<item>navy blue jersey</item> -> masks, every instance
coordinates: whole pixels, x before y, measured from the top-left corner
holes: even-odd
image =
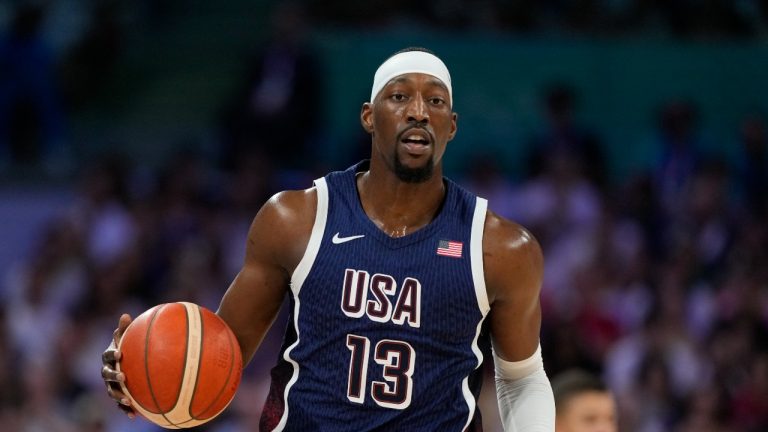
[[[446,194],[443,206],[431,223],[406,237],[392,238],[379,229],[365,214],[358,197],[355,174],[366,169],[365,162],[342,172],[335,172],[315,181],[318,202],[314,226],[305,254],[291,277],[292,311],[278,365],[272,370],[272,384],[261,421],[261,430],[310,431],[458,431],[482,429],[476,403],[481,382],[482,344],[487,343],[482,327],[489,308],[484,281],[482,259],[482,239],[487,203],[445,178]]]

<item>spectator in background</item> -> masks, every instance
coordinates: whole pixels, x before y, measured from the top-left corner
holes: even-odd
[[[728,432],[733,430],[725,421],[729,408],[725,402],[722,390],[713,386],[704,386],[696,391],[691,397],[686,400],[683,409],[683,417],[675,429],[675,432]]]
[[[647,432],[669,430],[677,420],[681,408],[679,402],[690,396],[697,389],[708,384],[712,378],[710,365],[707,358],[703,356],[686,330],[685,305],[676,269],[667,270],[666,280],[658,289],[658,297],[644,328],[636,333],[630,333],[616,343],[606,356],[605,361],[606,382],[615,391],[622,415],[622,429]]]
[[[66,405],[61,404],[56,395],[63,391],[60,387],[64,379],[62,375],[59,375],[55,363],[48,365],[43,365],[35,362],[25,363],[22,369],[22,395],[23,402],[19,411],[18,424],[11,430],[25,431],[76,432],[80,430],[70,417]]]
[[[213,238],[216,204],[219,200],[214,191],[218,187],[212,168],[202,156],[193,152],[183,151],[174,155],[161,172],[149,205],[143,240],[152,255],[144,254],[144,297],[151,305],[174,300],[180,277],[186,277],[183,273],[183,268],[188,268],[190,260],[201,259],[199,269],[206,278],[212,276],[206,271],[216,267],[219,253]],[[195,299],[205,306],[210,307],[209,303],[194,295]],[[200,280],[201,285],[196,288],[201,288],[207,281]]]
[[[753,113],[742,120],[740,135],[742,147],[738,164],[738,171],[740,187],[746,209],[752,217],[759,219],[764,218],[768,210],[768,164],[768,133],[765,120],[762,116]]]
[[[622,407],[622,428],[633,431],[642,432],[663,432],[671,429],[676,419],[676,415],[679,410],[679,400],[675,395],[672,382],[672,372],[666,360],[660,353],[648,352],[641,362],[638,370],[633,378],[632,394],[619,399]]]
[[[550,87],[545,93],[546,129],[533,139],[527,166],[529,170],[528,177],[517,189],[514,198],[512,218],[531,228],[548,252],[548,258],[545,270],[545,281],[542,292],[543,302],[567,320],[580,312],[572,303],[576,290],[574,286],[575,273],[590,265],[595,249],[593,245],[602,216],[604,203],[603,188],[604,172],[603,155],[593,134],[576,124],[574,118],[575,96],[570,86],[559,84]]]
[[[528,176],[533,177],[541,175],[546,169],[547,160],[551,154],[565,154],[572,159],[579,172],[595,186],[602,190],[605,186],[606,176],[605,158],[598,139],[594,133],[575,123],[574,114],[577,101],[573,88],[565,84],[554,84],[547,89],[543,98],[546,124],[545,129],[533,139],[529,149],[528,164],[529,171]]]
[[[129,168],[123,159],[118,156],[106,156],[86,167],[81,173],[78,195],[67,215],[67,221],[74,226],[82,243],[83,253],[88,264],[89,276],[89,291],[87,307],[108,310],[118,307],[123,298],[128,297],[138,281],[138,271],[137,226],[129,207],[129,197],[127,187],[127,172]]]
[[[11,270],[3,282],[7,298],[3,298],[0,313],[0,384],[3,389],[0,393],[0,417],[2,430],[26,431],[47,430],[61,432],[77,430],[68,417],[66,404],[61,403],[60,395],[66,394],[69,372],[62,369],[67,357],[61,356],[61,350],[66,344],[66,336],[74,325],[73,313],[82,306],[87,294],[88,272],[79,231],[70,223],[64,220],[52,222],[38,244],[32,259],[27,263],[20,263]]]
[[[681,218],[681,225],[675,228],[675,234],[683,237],[678,241],[684,248],[690,246],[691,253],[696,254],[696,276],[708,275],[715,281],[722,272],[729,245],[733,242],[734,233],[732,208],[734,203],[729,202],[728,192],[729,184],[728,168],[721,158],[703,160],[692,177],[689,193],[685,196],[685,216]]]
[[[580,159],[570,148],[563,146],[553,147],[544,161],[541,173],[519,185],[514,195],[513,218],[530,227],[542,244],[543,248],[548,251],[542,295],[544,304],[550,304],[556,309],[556,313],[564,313],[571,316],[575,309],[569,303],[574,292],[574,272],[588,265],[592,257],[594,237],[601,221],[604,196],[582,173]]]
[[[763,352],[754,356],[749,360],[748,369],[748,374],[751,379],[746,380],[741,387],[736,392],[733,399],[731,408],[734,414],[735,425],[739,427],[739,430],[751,432],[764,431],[768,429],[768,352]]]
[[[611,392],[600,379],[584,371],[573,369],[561,373],[553,378],[552,384],[556,407],[556,432],[618,432],[618,415],[616,403]]]
[[[658,119],[658,141],[660,148],[660,154],[654,168],[654,179],[660,206],[664,216],[674,221],[678,221],[685,209],[681,207],[686,202],[685,198],[690,191],[692,180],[701,157],[699,147],[699,140],[695,132],[697,116],[694,106],[690,103],[682,101],[671,101],[662,106]]]
[[[44,7],[31,2],[18,5],[12,21],[10,32],[0,36],[0,172],[6,166],[38,167],[42,164],[51,174],[65,174],[69,169],[70,162],[63,136],[64,121],[55,84],[54,71],[54,56],[40,33],[45,14]]]
[[[518,190],[515,208],[516,218],[535,228],[538,237],[548,242],[588,229],[595,228],[601,215],[602,197],[600,193],[583,173],[580,157],[566,147],[558,147],[550,150],[547,154],[540,173],[521,184]]]
[[[21,388],[20,371],[22,363],[18,355],[18,350],[14,348],[11,340],[10,329],[8,325],[6,308],[0,306],[0,423],[6,426],[13,425],[19,407],[22,403],[21,392]]]
[[[320,97],[323,82],[319,66],[305,39],[308,24],[302,4],[295,1],[278,3],[270,18],[271,33],[265,45],[255,54],[241,88],[237,89],[235,100],[225,110],[223,124],[224,140],[223,161],[225,168],[232,169],[237,159],[248,153],[254,153],[266,159],[275,166],[284,169],[299,169],[311,166],[313,150],[310,142],[316,135],[319,122],[317,104]]]
[[[4,281],[7,291],[7,298],[3,299],[7,316],[7,326],[13,351],[19,354],[19,359],[24,363],[39,363],[55,357],[55,341],[66,331],[71,322],[71,316],[87,297],[87,262],[82,249],[82,242],[78,231],[71,223],[60,221],[51,224],[37,246],[33,261],[27,264],[20,264],[11,270]]]
[[[97,98],[114,97],[110,94],[106,94],[107,85],[117,70],[118,64],[124,45],[124,36],[119,20],[119,10],[120,2],[116,0],[105,0],[91,3],[89,22],[84,34],[66,55],[61,65],[62,88],[68,107],[76,109],[85,105]]]
[[[504,217],[511,218],[514,211],[514,186],[504,172],[497,157],[487,154],[475,156],[470,163],[468,169],[468,177],[461,183],[471,191],[489,200],[489,209]]]

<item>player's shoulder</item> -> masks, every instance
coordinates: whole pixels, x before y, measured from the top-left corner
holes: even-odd
[[[534,259],[541,259],[541,249],[537,240],[530,231],[523,226],[516,222],[503,217],[489,210],[486,215],[483,240],[483,251],[486,259],[490,256],[502,257],[506,260],[510,259],[519,258],[527,260]]]
[[[264,204],[254,218],[248,234],[248,244],[255,247],[249,247],[250,256],[276,262],[290,273],[297,264],[303,254],[310,237],[315,218],[317,193],[314,187],[309,189],[284,191],[275,194]]]
[[[279,236],[295,233],[302,235],[310,230],[314,221],[316,209],[317,193],[315,186],[304,190],[287,190],[276,193],[266,201],[254,219],[252,228]]]
[[[310,188],[299,190],[284,190],[273,195],[264,205],[262,209],[276,214],[276,216],[283,217],[300,216],[305,214],[316,207],[317,197],[317,190],[315,186]]]
[[[543,275],[543,255],[539,244],[535,237],[523,226],[515,222],[502,217],[489,210],[486,216],[483,240],[483,255],[484,267],[489,299],[493,302],[497,299],[521,293],[533,295],[538,293]]]

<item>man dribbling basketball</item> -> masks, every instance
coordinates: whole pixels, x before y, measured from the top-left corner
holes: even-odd
[[[247,362],[253,355],[276,316],[285,296],[290,295],[292,313],[261,422],[261,430],[444,431],[480,430],[482,425],[476,405],[483,359],[480,347],[493,341],[497,391],[502,420],[507,430],[554,431],[555,410],[551,387],[543,368],[539,343],[541,316],[539,297],[543,264],[539,244],[525,229],[487,210],[487,203],[442,176],[442,156],[457,130],[449,71],[440,59],[424,49],[407,49],[392,56],[379,67],[374,77],[370,101],[362,104],[361,125],[372,136],[372,159],[316,180],[312,189],[281,192],[268,201],[257,214],[249,231],[245,264],[223,297],[218,312],[235,333]],[[112,346],[105,351],[102,374],[114,399],[121,402],[126,397],[113,385],[120,381],[114,367],[120,353]],[[115,333],[118,340],[131,318],[123,316]]]

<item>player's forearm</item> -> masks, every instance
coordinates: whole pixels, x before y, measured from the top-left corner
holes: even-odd
[[[495,356],[496,366],[496,388],[501,418],[505,431],[534,432],[554,432],[555,416],[555,405],[551,386],[544,370],[539,348],[531,358],[518,362],[507,362]]]

